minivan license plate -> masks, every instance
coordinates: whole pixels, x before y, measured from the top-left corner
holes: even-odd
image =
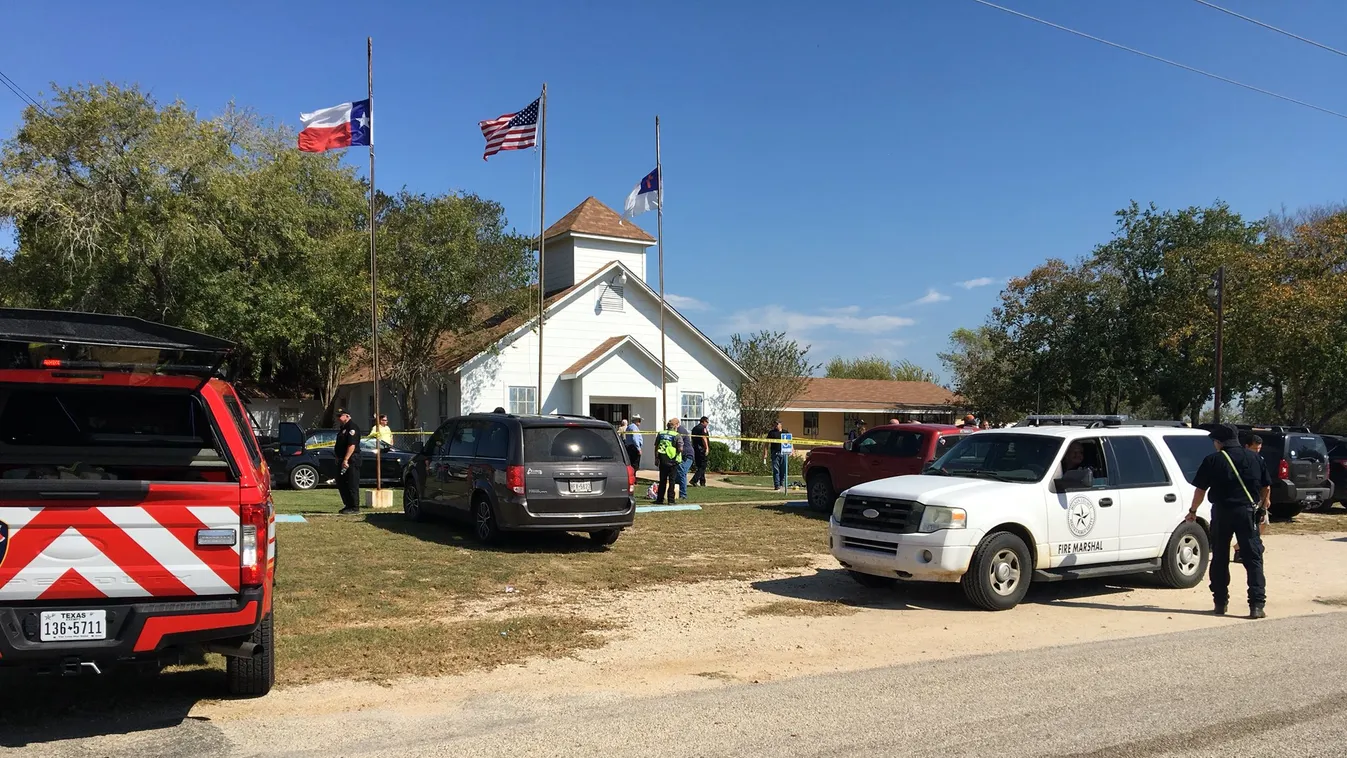
[[[42,612],[40,618],[40,641],[47,642],[102,640],[106,639],[106,610],[86,610],[84,611],[64,611]]]
[[[571,480],[569,483],[569,491],[572,493],[592,493],[592,481],[588,480]]]

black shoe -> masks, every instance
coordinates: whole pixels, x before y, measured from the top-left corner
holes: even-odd
[[[1250,612],[1248,616],[1249,619],[1261,619],[1266,618],[1266,614],[1263,605],[1250,605]]]
[[[358,507],[345,507],[338,511],[338,515],[359,515],[361,512]]]
[[[1227,603],[1225,602],[1218,601],[1215,602],[1213,611],[1215,615],[1225,615],[1227,612]]]

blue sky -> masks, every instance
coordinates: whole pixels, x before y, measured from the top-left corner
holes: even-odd
[[[1113,212],[1133,199],[1173,207],[1223,200],[1248,215],[1345,199],[1347,122],[1146,60],[963,0],[892,0],[888,2],[533,2],[493,3],[365,2],[192,4],[163,2],[48,2],[7,7],[0,68],[33,94],[54,82],[137,81],[163,100],[181,98],[210,116],[232,99],[294,126],[298,113],[365,96],[365,35],[374,36],[379,187],[434,192],[465,189],[503,202],[513,225],[526,232],[537,230],[537,159],[532,152],[503,153],[484,163],[478,121],[524,107],[549,83],[548,222],[591,195],[619,209],[627,192],[653,165],[653,116],[664,122],[666,286],[693,320],[718,340],[736,331],[776,328],[813,345],[815,359],[875,352],[936,368],[951,329],[983,322],[1003,282],[1050,257],[1079,257],[1113,233]],[[1347,110],[1347,60],[1184,0],[1003,0],[1003,5],[1336,110]],[[1220,4],[1335,46],[1347,46],[1347,4],[1332,0],[1220,0]],[[0,133],[12,134],[21,109],[18,100],[0,90]],[[653,232],[654,215],[636,219]]]

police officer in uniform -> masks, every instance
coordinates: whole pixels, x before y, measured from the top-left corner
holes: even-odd
[[[353,421],[349,412],[344,409],[338,409],[339,428],[334,447],[334,454],[338,470],[337,482],[344,507],[338,512],[343,515],[356,515],[360,513],[360,501],[359,481],[361,466],[360,430]]]
[[[1229,550],[1232,534],[1237,542],[1248,582],[1249,619],[1265,618],[1265,581],[1263,567],[1263,547],[1258,528],[1260,503],[1267,503],[1271,481],[1260,456],[1240,445],[1237,430],[1229,425],[1214,425],[1209,432],[1217,451],[1204,459],[1194,477],[1193,484],[1197,488],[1186,520],[1194,522],[1198,507],[1209,492],[1212,505],[1210,582],[1215,614],[1226,614],[1229,594]]]

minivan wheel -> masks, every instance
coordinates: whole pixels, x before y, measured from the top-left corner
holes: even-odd
[[[821,513],[827,513],[831,511],[836,497],[829,475],[823,471],[811,474],[807,482],[807,494],[809,509]]]
[[[966,598],[977,607],[992,611],[1007,610],[1018,604],[1027,593],[1033,568],[1027,546],[1021,538],[1008,532],[996,532],[985,539],[974,552],[968,570],[960,580]]]
[[[604,530],[598,530],[589,532],[590,539],[598,546],[608,546],[614,544],[621,534],[622,529],[606,529]]]
[[[1172,534],[1163,556],[1159,577],[1166,586],[1176,589],[1192,588],[1201,582],[1206,572],[1210,556],[1210,546],[1206,531],[1199,524],[1192,522],[1184,522]]]
[[[419,491],[416,485],[413,481],[407,481],[403,489],[403,505],[404,515],[412,521],[420,522],[426,520],[426,516],[421,506]]]
[[[496,544],[500,539],[500,530],[491,504],[484,498],[479,498],[474,502],[473,511],[474,533],[477,539],[484,544]]]
[[[299,490],[309,490],[314,488],[318,483],[318,472],[313,466],[306,464],[301,464],[292,470],[289,478],[292,489]]]

